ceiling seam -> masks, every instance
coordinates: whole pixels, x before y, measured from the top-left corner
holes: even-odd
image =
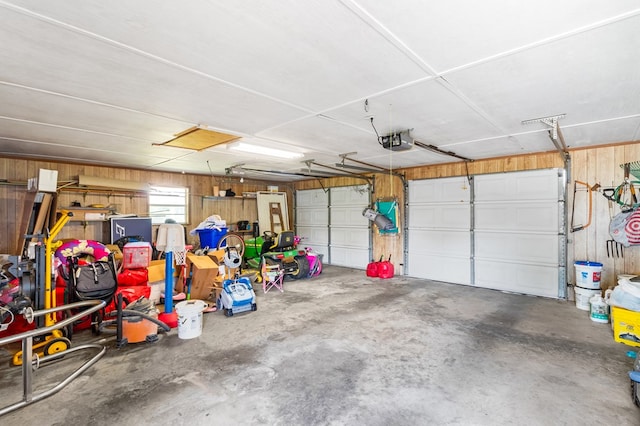
[[[365,23],[398,49],[400,51],[409,59],[425,71],[431,74],[431,77],[437,77],[438,75],[437,71],[410,48],[398,37],[387,28],[361,6],[353,0],[338,0],[347,8]]]
[[[313,113],[313,111],[307,108],[275,97],[222,79],[190,67],[185,66],[137,48],[66,23],[37,13],[25,8],[14,5],[0,0],[0,6],[23,14],[57,26],[68,30],[119,48],[173,67],[243,91],[308,113]]]
[[[471,143],[482,142],[509,137],[513,137],[544,132],[548,132],[548,126],[546,128],[507,134],[496,137],[490,137],[477,139],[473,140],[454,142],[440,145],[440,147],[448,147],[462,145]],[[585,122],[577,123],[569,125],[563,125],[562,127],[564,130],[576,127],[579,127],[587,125],[598,124],[614,121],[629,119],[640,118],[640,114],[634,114],[632,115]],[[640,132],[640,123],[637,128]]]
[[[0,140],[31,143],[33,144],[50,146],[61,147],[66,147],[72,149],[81,149],[85,150],[105,153],[122,154],[121,152],[95,148],[89,147],[80,147],[73,145],[68,145],[52,142],[41,141],[30,139],[25,139],[2,136],[0,136]],[[156,158],[156,157],[145,155],[139,155],[140,157],[151,158]],[[170,161],[181,158],[185,155],[181,155],[181,156],[169,159],[168,161]],[[66,158],[69,159],[68,155]],[[157,157],[158,158],[164,158],[162,157]]]
[[[557,41],[600,28],[604,26],[635,17],[640,15],[640,8],[635,10],[587,25],[575,29],[564,33],[552,36],[512,49],[502,52],[471,62],[442,71],[439,75],[445,75],[450,74],[492,61],[549,44]]]
[[[428,81],[437,79],[433,76],[428,76],[415,80],[377,92],[342,103],[331,107],[320,110],[318,112],[284,122],[277,125],[265,128],[256,133],[257,135],[261,132],[272,130],[306,119],[316,117],[324,118],[335,122],[340,123],[352,128],[365,131],[368,133],[373,134],[373,132],[353,124],[347,123],[326,115],[332,111],[370,99],[374,98],[402,89]],[[370,125],[368,120],[366,128]]]
[[[86,129],[82,129],[73,127],[47,123],[5,116],[0,115],[0,119],[3,119],[18,122],[30,124],[34,124],[43,126],[75,131],[100,135],[119,138],[128,139],[135,141],[144,142],[148,142],[150,143],[155,142],[145,139],[141,139],[129,136],[111,133],[97,131]]]
[[[492,117],[473,102],[456,87],[448,81],[430,65],[411,49],[398,37],[375,18],[362,7],[353,0],[339,0],[343,4],[355,14],[366,24],[375,30],[402,52],[406,56],[411,60],[420,66],[426,71],[435,76],[435,80],[451,93],[462,101],[466,105],[496,130],[501,133],[506,133],[504,129],[500,127]]]
[[[410,59],[435,76],[437,81],[485,120],[489,124],[501,133],[507,133],[492,117],[473,102],[461,91],[444,77],[447,74],[517,53],[528,50],[566,38],[602,27],[614,23],[640,15],[640,8],[606,19],[532,43],[491,56],[441,72],[438,72],[418,55],[381,23],[361,6],[353,0],[339,0],[343,4],[364,22],[375,30],[395,46]]]
[[[45,161],[52,161],[69,162],[70,158],[66,157],[46,155],[30,154],[21,153],[17,156],[16,153],[4,153],[9,157],[25,158],[34,159],[42,159]],[[98,160],[92,160],[90,163],[86,160],[75,159],[77,160],[70,160],[76,164],[99,165],[103,165],[107,167],[130,167],[130,165],[126,163],[117,163],[115,164],[111,161],[107,162]],[[1,150],[0,154],[2,154]]]
[[[21,84],[0,80],[0,85],[3,85],[46,94],[59,97],[106,107],[123,111],[136,113],[153,117],[174,121],[183,124],[193,126],[198,125],[181,119],[169,117],[157,114],[116,105],[94,100],[79,97],[30,86],[26,86]]]

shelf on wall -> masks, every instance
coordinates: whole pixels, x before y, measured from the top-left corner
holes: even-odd
[[[112,211],[108,208],[75,207],[65,207],[63,208],[59,208],[58,211],[65,210],[72,212],[73,216],[71,217],[70,221],[78,221],[83,222],[98,221],[102,222],[107,220],[108,216]]]
[[[58,192],[71,192],[80,193],[84,196],[89,195],[100,195],[109,197],[112,196],[137,197],[148,197],[148,193],[143,191],[129,190],[118,190],[106,188],[85,187],[79,186],[62,186],[58,188]]]
[[[251,197],[243,196],[238,196],[202,196],[201,198],[201,202],[203,209],[204,207],[204,201],[207,200],[221,201],[224,200],[242,200],[243,202],[246,200],[256,200],[256,197]]]

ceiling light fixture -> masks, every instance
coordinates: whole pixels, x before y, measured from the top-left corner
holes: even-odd
[[[260,146],[252,145],[245,143],[241,142],[234,145],[230,146],[230,150],[245,152],[254,154],[258,154],[280,158],[293,159],[304,157],[304,154],[295,152],[281,150]]]

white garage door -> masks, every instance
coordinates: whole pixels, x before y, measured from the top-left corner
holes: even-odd
[[[462,284],[471,284],[471,233],[470,187],[466,178],[448,178],[410,181],[408,189],[408,235],[407,272],[409,276]]]
[[[316,252],[324,255],[323,260],[328,263],[329,247],[329,226],[328,193],[321,189],[315,189],[311,190],[302,190],[296,191],[296,234],[304,238],[300,244],[304,247],[310,247]]]
[[[331,188],[326,192],[321,189],[296,191],[296,234],[306,238],[301,242],[305,246],[310,247],[317,252],[324,254],[324,263],[364,269],[370,260],[370,223],[362,214],[363,210],[370,205],[370,189],[368,185],[351,186]]]
[[[470,185],[465,178],[450,178],[409,181],[408,218],[407,272],[410,276],[549,297],[566,297],[566,276],[564,188],[564,171],[560,169],[481,175],[475,176]]]
[[[564,171],[556,169],[475,176],[474,182],[474,268],[476,285],[483,287],[549,297],[564,297],[564,286],[566,270],[564,259]]]
[[[330,188],[329,193],[330,207],[330,229],[329,238],[330,262],[334,265],[365,269],[370,260],[370,223],[362,214],[363,210],[370,205],[370,189],[368,185],[353,186]]]

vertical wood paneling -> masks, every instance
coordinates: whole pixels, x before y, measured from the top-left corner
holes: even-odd
[[[58,182],[77,181],[79,175],[83,175],[141,182],[170,186],[187,186],[190,190],[190,205],[188,230],[193,228],[208,216],[218,214],[231,225],[240,220],[257,221],[257,211],[255,199],[224,198],[213,200],[203,200],[203,196],[213,196],[213,181],[222,189],[232,188],[239,196],[244,192],[266,191],[268,185],[278,185],[282,190],[286,187],[285,183],[247,179],[242,185],[237,178],[218,177],[214,178],[210,176],[123,169],[89,165],[69,164],[8,158],[0,158],[0,178],[8,181],[26,183],[27,179],[37,175],[39,168],[58,170]],[[0,240],[0,253],[17,254],[22,240],[19,229],[27,186],[0,185],[0,217],[7,218],[0,225],[2,236]],[[145,195],[102,194],[60,191],[58,207],[68,206],[74,201],[78,201],[84,206],[95,204],[116,205],[118,213],[132,213],[142,216],[148,215],[148,201]],[[69,222],[58,235],[58,239],[92,239],[102,241],[105,233],[106,222]],[[189,236],[188,243],[197,244],[198,238]]]

